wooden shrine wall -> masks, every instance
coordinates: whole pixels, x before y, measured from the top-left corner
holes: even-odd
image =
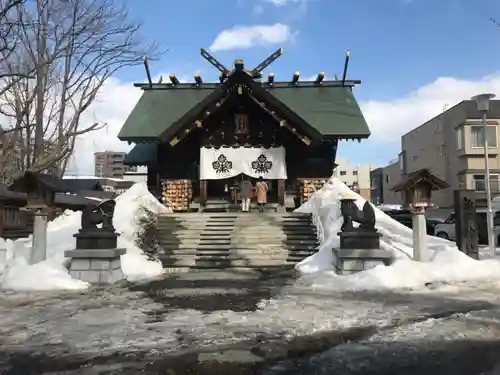
[[[159,194],[160,181],[168,179],[188,179],[193,181],[193,196],[199,196],[199,171],[200,147],[273,147],[284,146],[286,150],[286,158],[289,183],[299,178],[326,179],[332,176],[337,140],[325,141],[316,147],[308,146],[286,128],[279,126],[274,119],[262,115],[261,111],[253,109],[246,111],[244,104],[234,106],[229,110],[221,111],[215,114],[205,121],[202,128],[195,129],[186,137],[174,146],[164,145],[158,148],[157,166],[148,168],[148,185],[154,187]]]

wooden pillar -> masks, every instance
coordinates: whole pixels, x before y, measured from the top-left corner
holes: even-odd
[[[155,187],[157,196],[158,196],[161,200],[163,195],[161,183],[160,172],[158,168],[157,167],[155,174]]]
[[[207,180],[200,180],[200,202],[201,206],[205,206],[207,199]]]
[[[278,204],[283,207],[285,206],[285,179],[279,179],[278,182]]]

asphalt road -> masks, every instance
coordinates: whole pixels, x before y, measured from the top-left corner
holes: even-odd
[[[278,275],[196,272],[140,285],[98,289],[79,294],[5,294],[0,297],[0,374],[168,374],[271,374],[385,374],[483,374],[494,375],[500,366],[500,286],[494,284],[443,288],[441,293],[339,293],[311,289],[307,282],[294,286],[290,274]],[[259,303],[272,297],[276,299]]]

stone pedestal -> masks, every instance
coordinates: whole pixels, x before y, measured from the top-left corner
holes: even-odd
[[[65,251],[65,256],[71,258],[68,269],[71,276],[82,281],[98,285],[115,283],[124,279],[124,276],[122,272],[120,256],[126,253],[126,249],[122,248],[115,248],[113,249],[78,249]]]
[[[76,238],[76,249],[65,251],[65,256],[71,258],[68,269],[71,276],[77,279],[93,284],[99,285],[115,283],[124,279],[121,267],[121,261],[120,256],[126,253],[126,249],[121,248],[117,248],[117,238],[120,235],[113,230],[106,230],[99,228],[82,229],[73,236]]]
[[[30,258],[30,264],[35,264],[46,260],[47,233],[48,216],[47,212],[42,211],[38,211],[34,213],[34,220],[32,242],[32,250]]]
[[[351,232],[339,232],[338,234],[340,238],[340,249],[380,249],[380,239],[381,235],[377,232],[357,231],[353,231]]]
[[[77,233],[73,235],[76,239],[76,249],[117,249],[117,239],[119,234],[113,231],[107,231],[99,229],[93,230],[81,230]]]
[[[413,231],[413,259],[416,261],[430,261],[432,257],[432,251],[428,248],[427,243],[427,230],[426,219],[424,210],[418,210],[413,213],[412,221]]]
[[[341,275],[347,275],[373,268],[379,265],[389,265],[393,262],[393,257],[388,251],[380,249],[333,249],[334,265],[337,273]]]

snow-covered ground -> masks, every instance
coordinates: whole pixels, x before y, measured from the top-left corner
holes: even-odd
[[[427,236],[428,249],[432,254],[432,261],[424,263],[413,261],[412,230],[391,218],[380,210],[375,208],[377,230],[382,234],[381,241],[381,247],[394,255],[396,262],[389,267],[381,266],[349,276],[338,276],[333,271],[333,257],[332,248],[338,248],[340,240],[337,234],[343,222],[340,213],[340,200],[344,194],[354,195],[358,198],[357,203],[360,208],[366,201],[353,192],[337,178],[331,178],[324,188],[314,194],[309,201],[296,211],[313,213],[319,232],[323,238],[323,242],[318,252],[297,265],[297,269],[303,274],[308,275],[314,279],[313,286],[319,288],[334,290],[379,290],[388,289],[393,290],[409,288],[414,289],[425,289],[426,284],[434,282],[454,282],[480,280],[500,279],[500,262],[496,259],[474,260],[459,251],[454,243],[437,237]]]
[[[64,251],[73,247],[73,235],[79,227],[80,214],[68,212],[50,224],[48,237],[49,259],[37,265],[27,266],[24,260],[29,250],[30,240],[7,242],[8,253],[0,283],[4,290],[0,295],[0,345],[12,351],[29,351],[33,353],[45,353],[53,357],[72,355],[104,356],[119,352],[133,353],[146,352],[150,355],[254,341],[277,340],[282,343],[294,337],[313,337],[318,334],[334,334],[349,339],[350,329],[368,330],[362,339],[365,351],[357,351],[351,344],[349,353],[351,360],[371,350],[375,353],[383,343],[399,341],[416,342],[419,334],[426,337],[457,339],[457,328],[464,337],[477,337],[478,328],[471,329],[470,319],[482,319],[486,340],[497,334],[500,316],[496,308],[500,303],[500,262],[494,259],[475,261],[465,256],[450,242],[429,236],[428,244],[435,257],[428,263],[412,262],[412,235],[410,230],[377,210],[377,226],[382,235],[382,246],[398,258],[394,265],[387,267],[382,266],[350,276],[337,276],[331,269],[331,248],[338,245],[338,232],[341,224],[339,203],[342,193],[353,193],[337,179],[332,180],[298,211],[313,213],[324,240],[319,252],[296,266],[304,274],[294,284],[283,288],[280,294],[261,302],[256,311],[237,312],[229,310],[207,312],[170,306],[167,310],[161,299],[146,291],[133,291],[120,286],[87,291],[87,285],[69,277],[65,267]],[[138,208],[143,205],[158,212],[165,209],[149,193],[144,185],[137,184],[117,199],[115,225],[121,233],[120,246],[127,248],[128,253],[122,257],[122,265],[129,281],[159,276],[163,271],[160,264],[148,261],[134,243]],[[333,359],[348,355],[341,345],[317,358],[311,358],[312,367],[320,361],[326,366]],[[67,289],[67,292],[38,293],[53,289]],[[235,286],[237,274],[233,283],[229,279],[227,289]],[[155,311],[163,311],[156,319],[151,319]],[[220,300],[228,297],[213,295],[211,299]],[[165,294],[176,294],[175,290],[164,290]]]
[[[302,282],[314,289],[341,291],[372,290],[425,289],[428,283],[445,282],[456,282],[480,280],[500,280],[500,263],[498,259],[474,260],[461,253],[453,243],[439,238],[428,236],[428,247],[432,254],[432,261],[425,263],[413,262],[412,231],[376,208],[377,228],[382,235],[381,247],[391,252],[397,260],[394,264],[388,267],[382,266],[350,276],[340,276],[335,274],[332,264],[333,256],[331,249],[339,245],[338,232],[342,223],[340,212],[340,200],[343,194],[355,194],[337,178],[331,178],[324,188],[314,194],[309,201],[296,211],[312,213],[321,235],[322,244],[318,252],[296,266],[303,276]],[[25,265],[31,246],[31,239],[23,239],[15,241],[7,241],[7,258],[4,263],[0,258],[0,288],[20,291],[64,289],[75,290],[86,289],[88,284],[72,279],[67,272],[64,251],[70,249],[75,245],[73,235],[79,229],[81,213],[68,211],[48,225],[48,260],[35,265]],[[141,251],[134,243],[137,232],[136,224],[141,207],[145,207],[155,212],[166,212],[166,208],[162,205],[149,193],[145,184],[136,184],[117,199],[115,218],[115,226],[120,233],[119,246],[127,248],[127,254],[122,257],[122,266],[127,279],[133,281],[157,277],[164,272],[160,263],[148,261]],[[360,208],[365,201],[357,195]]]
[[[0,258],[0,287],[4,289],[23,291],[73,290],[87,289],[89,284],[71,278],[68,273],[66,267],[68,261],[64,256],[64,251],[74,249],[75,243],[73,235],[80,228],[81,212],[68,211],[48,224],[47,249],[47,260],[34,265],[26,265],[31,249],[31,238],[5,242],[5,246],[7,250],[5,263]],[[136,184],[116,199],[114,222],[116,229],[120,234],[117,246],[127,248],[127,253],[121,257],[124,275],[130,281],[153,278],[160,275],[164,272],[161,263],[149,261],[135,244],[135,240],[137,232],[137,220],[141,208],[145,208],[154,212],[168,212],[166,208],[155,199],[148,191],[146,184]]]

